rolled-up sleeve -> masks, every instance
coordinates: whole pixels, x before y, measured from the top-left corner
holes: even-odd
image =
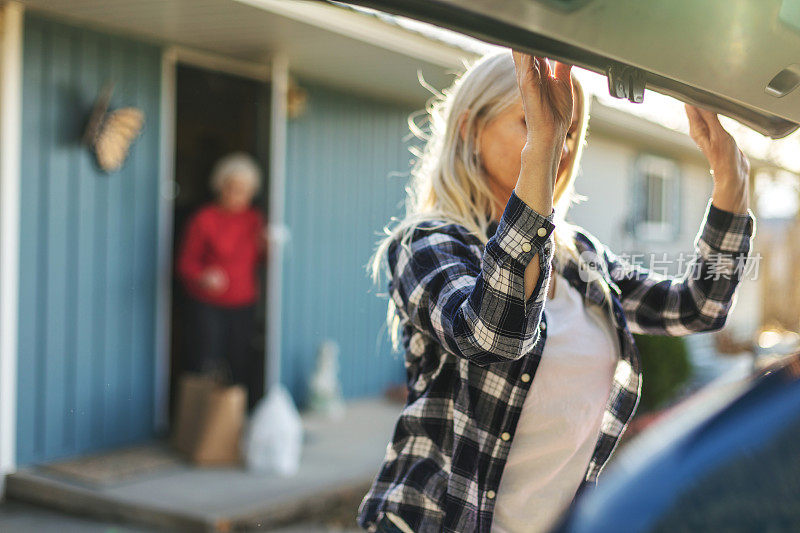
[[[709,199],[701,227],[694,240],[694,252],[684,273],[679,277],[671,277],[634,265],[604,248],[604,254],[611,277],[620,289],[620,299],[630,330],[635,333],[660,334],[679,336],[697,332],[718,330],[724,326],[728,315],[736,301],[736,290],[748,265],[755,229],[755,217],[750,209],[745,213],[735,213],[718,209]]]
[[[539,338],[539,325],[544,307],[554,248],[554,213],[544,216],[534,210],[512,192],[494,235],[489,239],[481,254],[477,254],[467,240],[466,229],[455,224],[447,224],[433,228],[418,227],[407,246],[394,241],[389,248],[388,258],[391,275],[389,286],[391,296],[401,320],[409,322],[417,329],[437,340],[446,350],[479,365],[516,360],[531,350]],[[526,300],[524,288],[524,272],[530,262],[537,254],[541,273],[532,294]]]

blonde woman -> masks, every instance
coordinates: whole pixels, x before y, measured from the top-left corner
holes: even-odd
[[[581,491],[593,485],[637,407],[640,393],[640,366],[631,331],[674,336],[719,329],[724,325],[751,245],[755,221],[748,207],[748,162],[713,113],[687,106],[693,139],[707,156],[715,185],[695,242],[697,257],[682,278],[666,277],[632,265],[612,253],[588,231],[563,221],[571,201],[588,119],[586,99],[569,66],[507,50],[478,60],[430,109],[431,131],[408,188],[407,215],[378,246],[370,267],[376,283],[385,260],[389,276],[389,322],[396,348],[402,338],[407,374],[408,397],[382,465],[359,510],[358,524],[369,531],[527,532],[548,530]]]

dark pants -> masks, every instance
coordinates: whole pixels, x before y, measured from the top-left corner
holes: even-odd
[[[187,296],[188,317],[187,332],[187,359],[185,368],[189,371],[200,372],[218,368],[222,364],[228,368],[233,382],[244,385],[250,394],[252,387],[254,349],[252,348],[255,320],[255,304],[239,307],[230,308],[212,305]]]

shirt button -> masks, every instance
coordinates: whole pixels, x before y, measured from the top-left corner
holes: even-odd
[[[546,324],[544,322],[540,322],[540,327],[539,325],[540,331],[544,332],[546,328]]]
[[[488,492],[487,490],[486,497],[489,499],[494,499],[496,495],[495,491],[491,490],[489,490]]]
[[[503,441],[507,441],[510,440],[511,437],[509,433],[507,432],[505,432],[501,434],[501,438]]]
[[[522,382],[526,383],[530,381],[530,375],[527,373],[525,373],[521,375],[521,378]]]
[[[531,244],[528,242],[524,242],[522,245],[522,250],[525,252],[529,252],[531,249]]]
[[[544,237],[547,233],[547,229],[543,227],[540,227],[537,232],[537,235],[541,237]]]

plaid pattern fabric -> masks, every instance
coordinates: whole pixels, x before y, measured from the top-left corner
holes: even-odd
[[[552,267],[558,270],[583,296],[586,305],[598,305],[605,309],[621,340],[619,358],[599,438],[579,492],[593,485],[636,409],[640,394],[641,373],[638,355],[631,332],[678,335],[721,328],[733,301],[742,270],[738,266],[748,257],[755,228],[753,214],[735,214],[719,210],[708,202],[703,225],[695,240],[696,255],[682,278],[671,278],[640,268],[613,254],[591,234],[576,226],[573,240],[584,262],[580,267],[573,259],[562,262],[554,258],[553,218],[536,213],[513,192],[499,222],[492,222],[486,247],[460,224],[428,222],[415,231],[409,250],[395,241],[389,249],[390,294],[401,319],[409,395],[378,473],[359,510],[358,523],[371,532],[387,511],[397,515],[416,532],[489,532],[496,493],[525,397],[534,379],[547,334],[545,303]],[[524,294],[524,270],[537,253],[541,271],[536,288],[526,301]]]

